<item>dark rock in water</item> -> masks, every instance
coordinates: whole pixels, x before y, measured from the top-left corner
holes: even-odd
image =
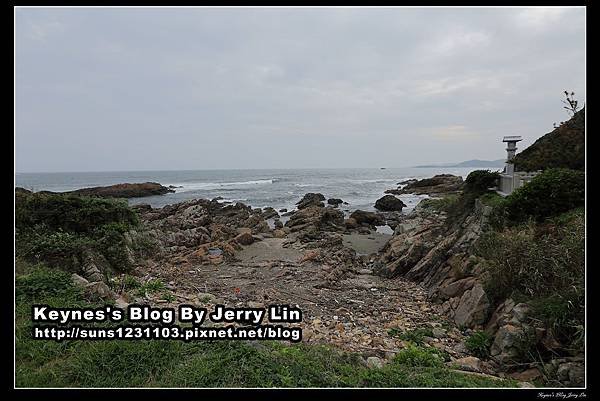
[[[408,179],[397,183],[397,185],[406,185],[415,183],[419,180],[415,179]]]
[[[358,225],[365,223],[372,226],[376,226],[385,224],[384,218],[378,214],[373,212],[368,212],[360,210],[355,210],[350,216],[350,218],[354,219]]]
[[[433,177],[420,180],[408,184],[399,192],[404,194],[409,193],[413,193],[418,195],[423,194],[429,194],[450,193],[459,191],[462,189],[463,183],[462,177],[449,174],[441,174]]]
[[[288,211],[288,209],[284,208],[283,208],[278,211],[281,213],[289,212]]]
[[[262,212],[263,216],[264,219],[268,219],[272,218],[279,217],[279,215],[277,211],[274,208],[270,207],[265,207]]]
[[[297,207],[299,210],[311,206],[317,206],[324,207],[323,201],[326,199],[324,195],[320,193],[308,193],[304,195],[304,197],[297,203]]]
[[[401,211],[403,207],[407,206],[399,199],[392,195],[386,195],[376,201],[375,206],[376,209],[384,211]]]
[[[330,198],[327,200],[327,204],[336,206],[343,203],[343,200],[338,198]]]
[[[85,196],[108,198],[132,198],[159,195],[175,192],[174,190],[154,182],[147,182],[145,183],[126,183],[100,187],[85,188],[67,192],[63,192],[62,194],[69,194]],[[55,193],[48,191],[42,191],[45,193]]]
[[[402,189],[389,189],[384,191],[384,193],[388,194],[392,194],[397,195],[403,194],[403,193]]]

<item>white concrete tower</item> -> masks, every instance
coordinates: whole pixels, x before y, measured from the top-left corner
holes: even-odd
[[[505,174],[513,175],[514,171],[514,165],[512,161],[516,153],[517,148],[516,143],[522,140],[522,136],[504,136],[503,141],[507,143],[507,147],[506,149],[507,153],[507,157],[505,169]]]

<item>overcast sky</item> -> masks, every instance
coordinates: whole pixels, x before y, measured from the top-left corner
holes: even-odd
[[[561,102],[564,89],[573,90],[582,104],[585,97],[585,8],[450,9],[446,8],[346,9],[51,9],[20,8],[16,10],[16,164],[18,172],[248,168],[325,167],[399,167],[419,164],[505,157],[502,135],[522,135],[521,149],[552,129],[553,123],[569,118]]]

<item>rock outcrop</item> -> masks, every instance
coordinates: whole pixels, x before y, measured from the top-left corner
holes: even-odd
[[[322,207],[324,206],[323,201],[325,201],[325,195],[318,193],[307,193],[297,204],[298,211],[299,210],[306,208],[310,206],[317,206]]]
[[[157,195],[162,195],[167,193],[176,192],[172,189],[155,182],[148,182],[144,183],[125,183],[107,186],[86,188],[65,192],[62,194],[69,194],[83,196],[110,198],[133,198]],[[56,192],[44,191],[40,191],[40,193],[54,193]]]
[[[461,190],[463,185],[463,181],[462,177],[449,174],[440,174],[433,177],[414,181],[415,180],[406,181],[406,185],[400,188],[387,190],[386,193],[395,194],[418,194],[416,195],[427,194],[433,195],[440,194],[454,193]]]

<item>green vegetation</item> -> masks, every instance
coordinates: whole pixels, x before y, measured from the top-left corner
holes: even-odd
[[[585,196],[585,174],[580,171],[565,169],[549,169],[534,177],[530,182],[516,190],[506,198],[503,207],[508,220],[514,222],[522,222],[531,218],[540,222],[549,217],[555,216],[578,207],[584,206]]]
[[[125,237],[125,233],[139,225],[138,215],[123,201],[81,197],[69,195],[51,194],[36,194],[17,192],[15,197],[16,243],[17,255],[33,262],[42,262],[68,270],[77,270],[86,254],[94,252],[103,256],[111,269],[118,271],[126,271],[130,269],[131,263]]]
[[[529,222],[505,228],[500,231],[490,230],[481,237],[476,245],[476,253],[485,259],[486,278],[485,283],[486,291],[496,304],[509,297],[514,299],[528,302],[534,309],[534,315],[548,324],[562,343],[579,347],[584,318],[585,217],[584,210],[579,208],[539,223]]]
[[[411,345],[398,353],[395,359],[380,369],[367,368],[356,354],[344,353],[325,346],[290,345],[274,342],[197,342],[187,343],[176,341],[96,341],[92,342],[70,341],[59,342],[32,340],[30,316],[32,303],[41,303],[63,307],[86,306],[79,289],[73,286],[68,273],[38,265],[31,265],[19,260],[19,275],[16,281],[17,304],[16,315],[16,387],[221,387],[482,387],[515,386],[515,381],[491,379],[473,376],[450,370],[444,363],[444,355],[434,349]]]
[[[585,108],[575,113],[575,114],[570,120],[562,124],[549,133],[543,136],[532,145],[515,156],[513,160],[517,171],[533,171],[542,170],[550,168],[565,168],[583,171],[585,168]]]
[[[431,209],[437,211],[447,211],[451,209],[459,199],[459,195],[455,194],[451,194],[445,196],[441,198],[432,198],[426,199],[421,202],[421,207],[427,209]]]
[[[490,348],[493,340],[486,332],[482,331],[477,331],[468,337],[465,343],[468,350],[473,354],[481,359],[485,359],[489,358],[490,354]]]
[[[388,333],[390,336],[399,338],[405,341],[411,342],[417,345],[423,345],[425,337],[433,337],[433,331],[429,328],[419,328],[402,332],[398,328],[393,328],[388,331]]]
[[[465,180],[465,191],[468,192],[480,194],[487,192],[489,188],[492,188],[497,186],[500,176],[498,172],[493,172],[489,170],[475,170],[469,174]]]

